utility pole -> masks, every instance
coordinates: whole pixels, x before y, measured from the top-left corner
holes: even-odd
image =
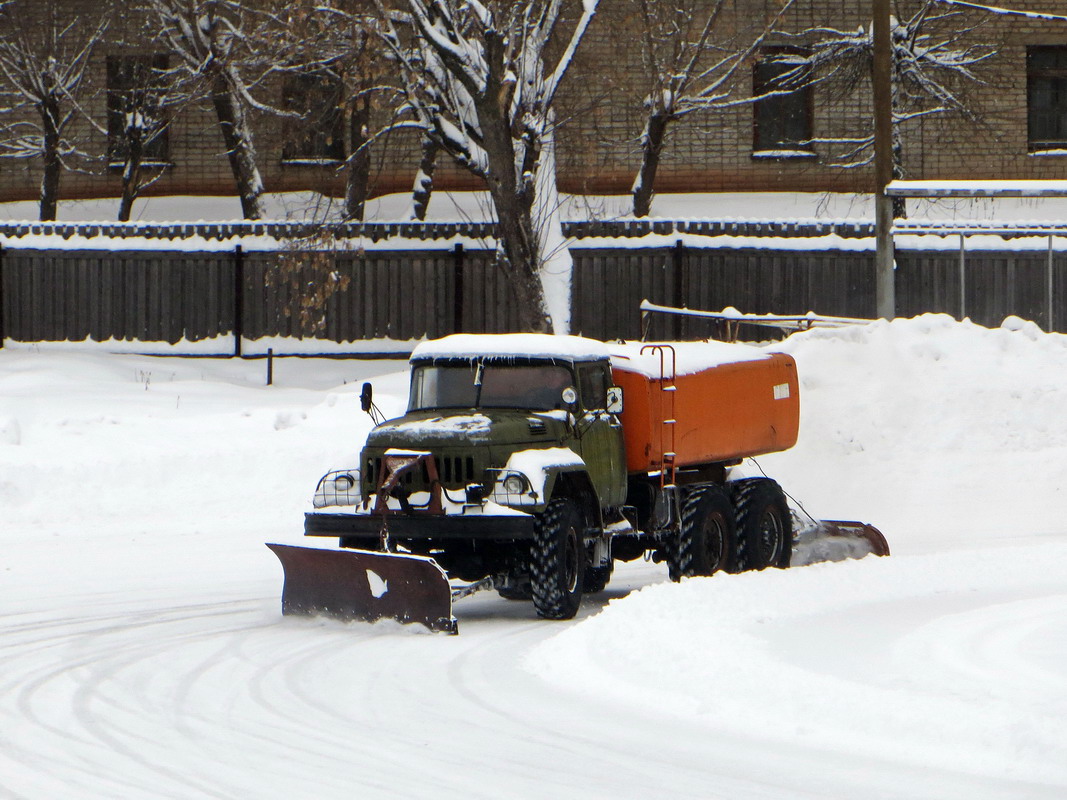
[[[886,187],[892,179],[892,115],[890,1],[886,0],[873,0],[873,21],[874,53],[872,78],[874,111],[875,187],[875,214],[876,248],[875,264],[876,280],[876,312],[879,317],[892,319],[896,314],[893,240],[892,236],[893,214],[892,199],[886,195]]]

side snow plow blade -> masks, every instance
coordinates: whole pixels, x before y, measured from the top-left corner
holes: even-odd
[[[323,615],[346,621],[358,620],[371,622],[390,617],[402,623],[419,623],[434,631],[458,633],[458,625],[452,614],[452,593],[446,574],[433,559],[419,556],[359,550],[329,550],[267,543],[279,559],[285,572],[281,611],[286,615]]]
[[[868,555],[890,556],[890,549],[884,535],[872,525],[855,521],[822,520],[798,527],[792,563],[797,566],[820,562],[862,558]]]

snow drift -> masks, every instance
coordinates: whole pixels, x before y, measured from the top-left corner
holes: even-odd
[[[385,413],[399,413],[407,397],[403,363],[302,359],[276,360],[274,387],[265,387],[263,362],[0,349],[0,795],[84,797],[547,797],[581,792],[592,797],[1061,798],[1067,791],[1067,534],[1063,488],[1067,480],[1067,339],[1014,319],[994,331],[936,315],[798,335],[777,346],[796,357],[802,384],[801,440],[793,450],[743,465],[750,475],[765,469],[815,516],[860,518],[880,526],[891,543],[893,557],[668,583],[662,565],[622,564],[604,598],[591,598],[574,624],[539,621],[529,606],[482,594],[456,605],[462,636],[414,635],[393,625],[361,626],[280,617],[280,569],[263,541],[300,542],[300,520],[321,472],[353,462],[370,422],[359,410],[359,384],[369,378]]]

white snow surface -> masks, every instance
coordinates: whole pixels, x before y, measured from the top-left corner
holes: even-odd
[[[369,626],[280,616],[281,568],[262,542],[302,543],[302,515],[319,475],[332,465],[354,463],[370,420],[358,409],[360,383],[373,379],[376,400],[388,416],[401,412],[407,395],[403,361],[275,360],[274,386],[264,386],[264,362],[0,349],[0,796],[17,798],[216,797],[652,798],[1061,798],[1067,795],[1067,376],[1067,340],[1015,319],[991,330],[938,315],[845,329],[808,331],[776,345],[796,358],[802,382],[802,436],[794,450],[742,465],[747,475],[767,471],[815,516],[870,521],[886,534],[893,556],[669,583],[660,564],[620,564],[606,593],[586,599],[576,621],[538,621],[530,605],[483,593],[457,603],[460,636],[429,635],[391,623]]]
[[[829,192],[727,192],[719,193],[656,193],[649,219],[681,219],[827,221],[873,221],[873,195]],[[1067,215],[1067,198],[975,198],[907,199],[909,219],[966,220],[994,219],[1020,221],[1061,220]],[[162,196],[141,198],[135,202],[131,222],[157,222],[242,221],[240,202],[236,196]],[[343,201],[309,192],[269,193],[262,197],[265,220],[307,220],[340,219]],[[431,222],[479,222],[493,220],[492,204],[487,193],[434,191],[425,219]],[[602,219],[633,219],[631,195],[582,195],[560,194],[560,216],[565,220]],[[58,203],[58,221],[103,222],[114,224],[119,201],[112,199],[63,200]],[[410,219],[411,195],[405,192],[374,197],[366,203],[366,221],[404,221]],[[39,210],[36,201],[0,202],[0,220],[37,221]]]

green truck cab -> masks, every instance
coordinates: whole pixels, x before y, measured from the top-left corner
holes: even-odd
[[[532,598],[540,616],[563,619],[575,614],[583,592],[602,589],[611,573],[610,537],[604,530],[620,522],[628,490],[623,435],[618,416],[622,408],[621,390],[612,385],[610,356],[604,343],[573,337],[456,335],[418,347],[410,359],[411,379],[407,414],[374,426],[362,451],[360,469],[328,473],[318,485],[314,510],[305,516],[306,535],[338,537],[343,548],[394,550],[431,557],[452,577],[472,581],[489,577],[504,597]]]

